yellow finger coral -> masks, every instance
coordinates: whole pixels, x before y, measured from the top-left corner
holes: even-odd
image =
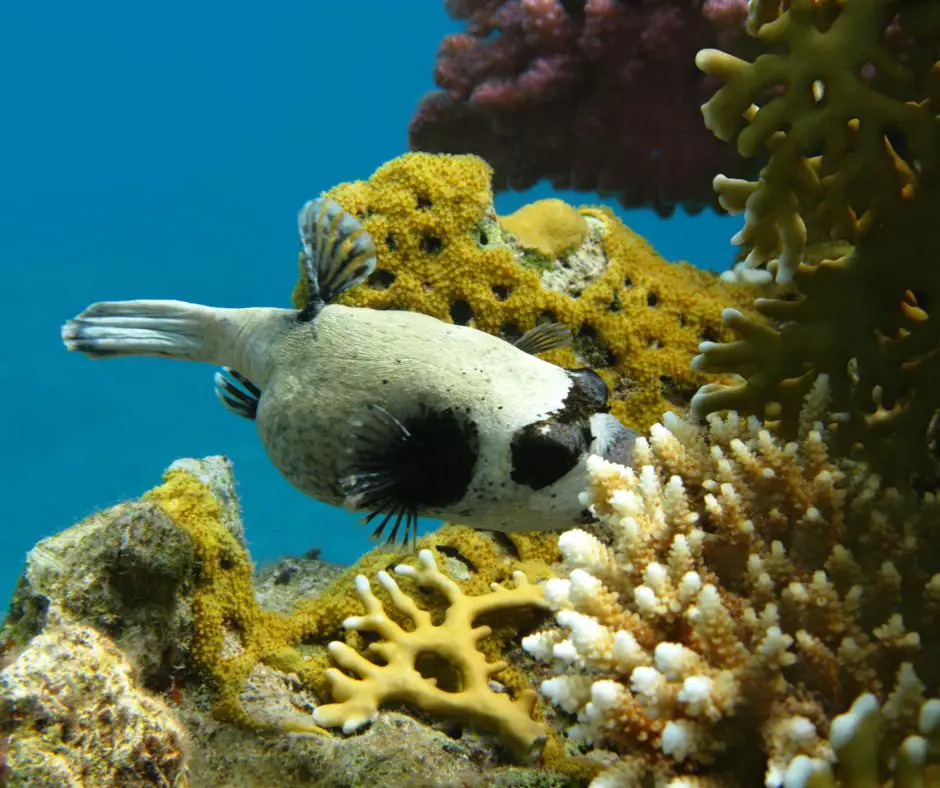
[[[539,587],[529,583],[522,572],[514,573],[514,587],[508,588],[495,584],[487,595],[465,596],[454,582],[438,570],[432,552],[423,549],[418,556],[419,567],[400,565],[395,568],[397,574],[414,579],[420,585],[440,592],[448,604],[440,624],[401,590],[388,572],[378,572],[378,580],[389,596],[393,607],[413,625],[406,629],[388,617],[382,603],[373,594],[366,576],[356,576],[357,593],[365,608],[365,615],[352,617],[343,622],[346,629],[374,633],[380,638],[360,653],[341,642],[330,643],[330,653],[341,668],[359,675],[358,679],[332,668],[326,672],[335,702],[316,708],[315,721],[326,727],[342,726],[345,733],[353,732],[376,717],[382,704],[404,700],[426,711],[457,721],[472,723],[497,732],[506,743],[522,755],[531,753],[546,740],[545,727],[531,719],[536,700],[535,691],[527,690],[514,700],[490,687],[490,680],[508,666],[506,662],[490,663],[477,648],[478,641],[492,633],[491,627],[474,623],[484,614],[524,607],[547,607]],[[445,662],[456,675],[456,687],[445,687],[442,680],[427,677],[418,666],[422,658],[432,657]]]
[[[544,319],[566,323],[575,335],[573,350],[553,350],[546,359],[567,366],[591,366],[604,378],[613,393],[612,412],[627,425],[644,430],[668,408],[685,408],[694,390],[707,379],[688,367],[700,341],[728,337],[720,322],[720,309],[728,303],[747,310],[754,289],[724,283],[715,275],[685,264],[668,264],[606,209],[560,207],[557,201],[537,204],[511,218],[499,220],[492,208],[491,169],[478,157],[410,153],[381,166],[369,180],[339,185],[327,194],[357,216],[376,241],[379,264],[367,283],[342,295],[343,303],[380,309],[409,309],[513,339]],[[553,237],[542,252],[531,250],[546,243],[546,211],[564,216],[570,231]],[[578,247],[557,259],[546,254],[577,241]],[[294,304],[302,304],[306,296],[302,281],[294,292]],[[530,233],[523,231],[516,220],[521,214]],[[517,232],[525,236],[519,244],[512,235]]]

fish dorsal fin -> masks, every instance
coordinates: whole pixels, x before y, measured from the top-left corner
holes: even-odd
[[[312,320],[324,305],[331,302],[341,293],[366,279],[375,269],[376,253],[372,238],[356,219],[332,199],[321,197],[305,204],[299,214],[298,222],[309,294],[307,303],[300,312],[299,319],[306,321]]]
[[[569,327],[559,323],[542,323],[529,330],[512,343],[518,349],[533,355],[569,345],[573,339]]]

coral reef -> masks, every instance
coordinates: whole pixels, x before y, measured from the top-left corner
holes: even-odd
[[[568,367],[591,366],[605,379],[613,395],[612,412],[629,427],[644,431],[668,409],[684,409],[694,391],[708,379],[689,368],[699,343],[731,336],[721,327],[721,309],[731,304],[746,311],[754,297],[754,288],[724,283],[715,275],[685,264],[667,263],[606,209],[583,208],[578,212],[588,228],[578,248],[558,258],[548,258],[518,241],[493,213],[489,166],[476,156],[409,154],[381,166],[369,180],[339,185],[327,194],[361,219],[378,246],[378,267],[368,282],[343,294],[344,303],[381,309],[409,309],[513,339],[543,320],[557,320],[571,327],[576,339],[571,349],[553,351],[544,358]],[[532,235],[547,234],[558,210],[557,204],[549,213],[543,208],[528,212],[527,225]],[[305,301],[302,282],[294,292],[294,304]]]
[[[725,150],[703,130],[694,110],[710,92],[710,81],[689,68],[696,51],[704,47],[748,45],[743,33],[744,3],[593,0],[576,4],[559,0],[451,0],[445,4],[452,17],[466,21],[466,32],[445,37],[439,49],[434,81],[443,89],[424,96],[410,125],[410,146],[419,151],[478,154],[495,166],[495,188],[527,189],[545,177],[556,187],[589,190],[616,197],[628,208],[647,204],[666,216],[680,203],[692,212],[715,202],[708,184],[716,170],[743,176],[757,167]]]
[[[940,501],[883,485],[865,466],[830,455],[825,381],[820,379],[803,406],[799,439],[787,444],[757,419],[711,416],[706,430],[670,414],[638,445],[633,469],[591,458],[592,483],[583,500],[602,523],[596,536],[580,529],[567,532],[558,540],[569,575],[545,582],[546,599],[555,607],[557,627],[528,636],[522,644],[530,654],[553,663],[562,674],[542,682],[541,693],[578,720],[568,733],[578,743],[613,748],[622,759],[597,785],[633,785],[648,777],[662,784],[684,775],[706,775],[722,784],[804,785],[809,775],[832,768],[845,780],[863,763],[886,766],[890,751],[921,752],[920,761],[899,758],[896,769],[923,769],[927,743],[905,737],[919,733],[940,745],[940,700],[924,701],[940,692],[940,529]],[[881,745],[873,753],[846,741],[877,709],[880,700]],[[858,733],[871,744],[872,731]]]
[[[765,270],[793,286],[791,297],[759,299],[755,306],[764,321],[728,309],[724,320],[739,336],[731,343],[705,343],[695,365],[701,371],[739,374],[737,382],[705,386],[692,403],[696,416],[731,408],[760,415],[769,405],[768,415],[794,435],[801,400],[818,374],[828,375],[839,426],[837,433],[841,453],[863,447],[866,461],[899,481],[911,473],[929,481],[940,477],[936,448],[940,335],[931,314],[940,289],[935,261],[940,251],[934,218],[940,213],[940,128],[936,114],[940,28],[936,4],[895,0],[828,2],[798,0],[788,3],[754,2],[750,27],[766,51],[752,63],[713,49],[698,53],[697,64],[724,84],[702,108],[707,126],[746,158],[766,151],[770,157],[755,182],[718,175],[714,185],[725,209],[745,214],[744,226],[735,239],[743,251],[742,272]]]
[[[47,609],[45,627],[0,673],[0,733],[6,738],[8,775],[5,786],[53,786],[60,788],[139,786],[184,786],[188,784],[186,759],[187,739],[183,726],[167,706],[140,688],[129,660],[113,643],[92,628],[78,624],[54,606]]]
[[[118,505],[39,543],[31,553],[3,634],[8,648],[41,647],[53,635],[47,611],[68,611],[82,631],[112,633],[122,645],[108,647],[123,660],[130,653],[148,669],[140,673],[141,687],[162,694],[177,710],[194,740],[191,767],[194,784],[371,785],[368,770],[414,775],[428,786],[483,781],[499,784],[533,784],[535,769],[513,765],[509,748],[543,744],[546,734],[529,680],[507,646],[540,622],[541,591],[530,583],[547,578],[558,554],[553,535],[513,534],[496,539],[464,528],[446,527],[418,541],[422,558],[375,550],[348,569],[327,566],[312,556],[283,560],[256,575],[244,544],[230,463],[221,458],[177,461],[168,469],[164,483],[137,500]],[[372,576],[398,564],[410,597],[383,587],[367,599],[388,611],[382,631],[402,626],[395,641],[365,649],[371,638],[363,614],[362,576]],[[322,725],[344,725],[351,703],[341,687],[347,683],[377,690],[370,697],[370,730],[347,739],[331,735]],[[549,740],[539,772],[549,784],[568,785],[575,778],[551,767],[566,765],[557,739]],[[372,664],[380,678],[376,683],[330,673],[331,649],[348,668]],[[154,583],[154,597],[126,593],[120,576],[131,565]],[[414,668],[403,689],[393,690],[378,654]],[[123,751],[102,752],[100,769],[123,769]],[[114,698],[89,687],[90,701],[106,708]],[[404,615],[408,598],[417,599],[406,608],[425,624],[413,632]],[[377,707],[408,707],[417,722]],[[11,755],[15,780],[30,772]],[[472,728],[483,724],[496,734],[477,734]],[[132,784],[163,784],[158,776]],[[337,764],[345,763],[354,774],[344,774]],[[437,721],[443,732],[420,720]],[[236,751],[220,750],[237,741]]]

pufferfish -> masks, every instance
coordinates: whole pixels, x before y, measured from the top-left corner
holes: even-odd
[[[303,308],[218,308],[172,300],[134,300],[94,303],[61,328],[66,348],[92,357],[157,356],[216,364],[215,390],[223,405],[237,415],[254,420],[269,459],[292,485],[315,499],[366,514],[366,522],[377,521],[373,537],[414,544],[418,516],[425,516],[490,530],[515,531],[567,528],[589,516],[578,499],[587,482],[586,457],[594,453],[616,462],[629,463],[636,435],[608,413],[606,384],[592,369],[562,369],[535,355],[570,342],[570,331],[557,323],[541,324],[512,342],[467,326],[454,325],[419,313],[353,307],[334,303],[339,294],[367,279],[377,266],[373,239],[353,216],[327,197],[308,202],[298,214],[303,266],[309,298]]]

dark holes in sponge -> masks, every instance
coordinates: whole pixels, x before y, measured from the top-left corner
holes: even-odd
[[[437,551],[446,556],[459,561],[465,565],[472,572],[477,572],[478,568],[473,561],[472,561],[456,547],[449,545],[436,545]]]
[[[509,296],[511,292],[510,286],[497,284],[492,286],[492,291],[495,297],[500,301],[505,301]]]
[[[646,298],[647,306],[652,307],[656,307],[659,301],[659,296],[654,292],[649,292]]]
[[[702,342],[718,342],[720,338],[718,330],[711,326],[705,326],[700,332],[699,336]]]
[[[387,290],[393,284],[396,279],[396,275],[392,272],[382,269],[376,269],[368,279],[368,284],[371,289],[376,290]]]
[[[429,234],[424,236],[423,236],[419,244],[419,248],[424,252],[431,255],[439,254],[443,248],[443,242],[441,238],[435,235]]]
[[[500,328],[500,336],[504,339],[510,342],[514,342],[521,337],[524,333],[516,323],[503,323]]]
[[[473,318],[473,312],[468,302],[461,299],[453,302],[450,309],[450,314],[451,318],[455,324],[464,326],[468,325]]]
[[[432,207],[432,203],[431,199],[427,195],[419,194],[416,198],[416,206],[417,210],[428,210]]]
[[[682,408],[687,408],[697,390],[697,386],[679,382],[670,376],[666,375],[660,375],[659,381],[663,398],[672,404]]]
[[[610,367],[616,365],[616,356],[598,336],[596,330],[589,325],[583,325],[574,336],[574,346],[576,354],[586,365],[594,368],[603,367]]]
[[[385,243],[387,248],[391,251],[395,251],[397,248],[397,241],[395,237],[392,233],[386,234]]]
[[[559,322],[557,316],[554,312],[549,310],[545,310],[539,314],[536,320],[536,324],[550,323],[554,323]]]

